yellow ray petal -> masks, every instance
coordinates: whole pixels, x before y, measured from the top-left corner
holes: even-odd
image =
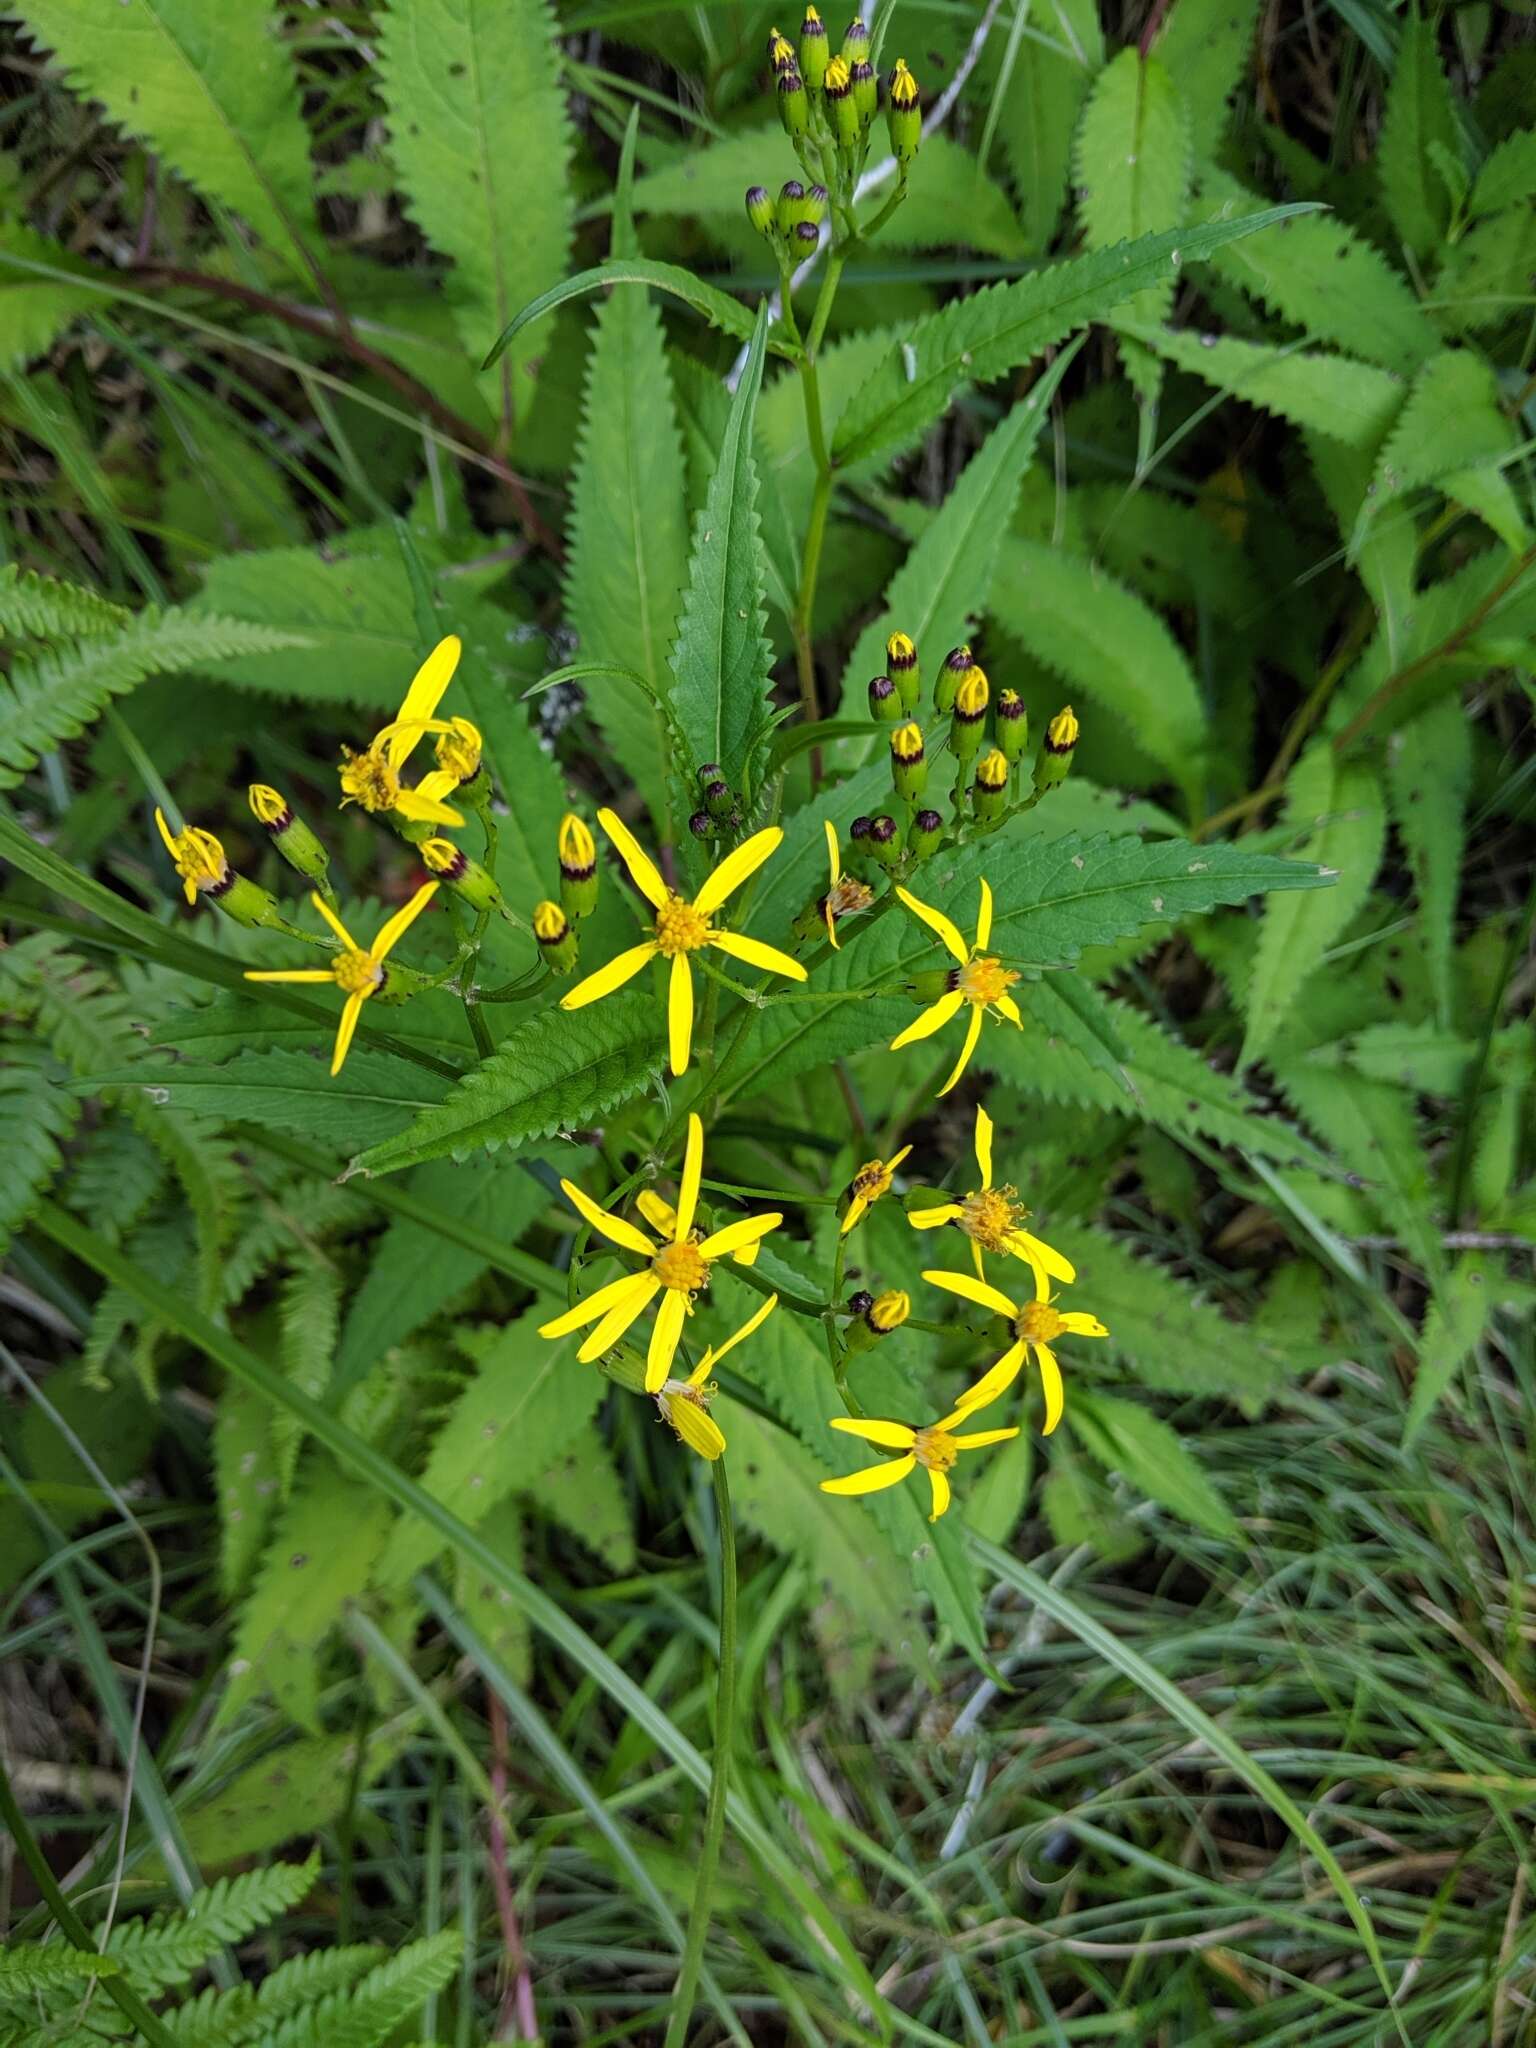
[[[629,1292],[617,1299],[584,1341],[577,1354],[579,1363],[591,1363],[618,1343],[658,1291],[660,1284],[651,1272],[631,1275]]]
[[[664,1241],[673,1241],[676,1236],[676,1211],[655,1190],[645,1189],[636,1196],[636,1206],[652,1230]]]
[[[400,816],[416,822],[428,822],[460,828],[464,824],[463,814],[440,799],[433,786],[441,781],[447,789],[454,787],[454,777],[435,772],[415,788],[401,790],[394,807]]]
[[[1021,1433],[1019,1426],[1013,1426],[954,1436],[952,1441],[957,1449],[974,1450],[1016,1437]]]
[[[1062,1323],[1065,1331],[1074,1335],[1098,1338],[1110,1336],[1108,1329],[1096,1316],[1089,1313],[1073,1311],[1062,1314]]]
[[[980,1379],[958,1397],[953,1412],[936,1426],[945,1429],[989,1406],[1003,1394],[1018,1376],[1026,1358],[1026,1347],[1021,1339],[1010,1347]]]
[[[698,1248],[702,1258],[712,1261],[737,1252],[746,1245],[755,1243],[782,1223],[783,1215],[777,1211],[738,1219],[703,1239]]]
[[[913,1149],[912,1144],[907,1144],[898,1149],[886,1163],[887,1172],[893,1175],[898,1168],[911,1153]]]
[[[897,1050],[935,1034],[955,1016],[966,1000],[960,991],[954,989],[941,996],[890,1042],[890,1049]]]
[[[685,1149],[680,1179],[678,1207],[672,1236],[677,1243],[686,1239],[693,1227],[701,1184],[704,1141],[702,1121],[696,1113],[689,1113]]]
[[[903,1450],[910,1449],[915,1441],[916,1431],[909,1425],[894,1421],[840,1416],[831,1419],[830,1426],[835,1430],[859,1437],[878,1446]]]
[[[796,981],[806,981],[807,969],[790,955],[761,941],[736,933],[719,931],[712,934],[709,943],[716,949],[757,968],[782,975]]]
[[[345,947],[350,951],[359,952],[364,950],[352,937],[340,918],[317,892],[311,892],[311,904]]]
[[[658,1392],[669,1376],[688,1309],[687,1296],[679,1290],[667,1289],[659,1306],[647,1352],[645,1382],[646,1392]]]
[[[454,674],[461,655],[462,643],[457,635],[448,635],[439,641],[419,667],[400,706],[395,723],[409,727],[416,722],[432,718]],[[386,757],[391,767],[397,770],[408,757],[420,736],[420,729],[393,733],[386,742]]]
[[[626,950],[586,977],[560,999],[560,1007],[567,1011],[580,1008],[609,994],[631,979],[658,953],[658,948],[653,940]]]
[[[687,1447],[710,1462],[717,1460],[726,1448],[725,1438],[715,1421],[699,1404],[681,1396],[662,1394],[660,1403],[666,1419]]]
[[[155,822],[168,852],[174,860],[177,856],[178,850],[176,835],[171,832],[161,808],[157,805],[154,812]]]
[[[700,1364],[689,1377],[690,1383],[696,1386],[703,1384],[712,1368],[734,1348],[753,1334],[777,1306],[778,1295],[768,1296],[755,1313],[716,1349],[709,1348]]]
[[[846,1235],[853,1229],[869,1207],[868,1199],[860,1193],[853,1196],[840,1228],[839,1236]]]
[[[1004,993],[996,998],[992,1006],[1017,1028],[1022,1028],[1023,1019],[1017,1003],[1011,995]]]
[[[568,1309],[539,1327],[538,1334],[546,1338],[558,1338],[586,1325],[600,1320],[622,1298],[632,1291],[636,1280],[652,1276],[626,1273],[600,1287]]]
[[[831,886],[835,886],[841,875],[839,834],[831,820],[827,819],[823,821],[829,855],[830,875]]]
[[[668,1006],[669,1059],[672,1073],[678,1077],[687,1071],[689,1060],[694,1014],[694,995],[691,971],[686,952],[673,955],[669,981]]]
[[[284,970],[244,971],[243,978],[257,982],[302,983],[327,983],[335,981],[330,969],[310,970]]]
[[[669,901],[669,893],[663,877],[625,824],[611,809],[599,808],[597,818],[622,858],[636,886],[653,907],[660,909]]]
[[[976,951],[985,951],[990,941],[993,921],[993,896],[988,881],[983,877],[980,881],[980,901],[976,931]]]
[[[1072,1284],[1076,1278],[1076,1268],[1062,1255],[1027,1231],[1014,1231],[1008,1239],[1009,1248],[1033,1266],[1038,1273],[1042,1271],[1065,1284]]]
[[[975,1154],[980,1172],[982,1189],[992,1188],[994,1126],[984,1107],[978,1105],[976,1110],[975,1133]]]
[[[833,1495],[852,1496],[867,1494],[894,1486],[907,1477],[916,1465],[915,1455],[910,1454],[840,1478],[825,1480],[820,1483],[820,1490]]]
[[[755,834],[725,857],[706,880],[694,901],[694,909],[701,915],[707,917],[722,906],[729,896],[738,888],[776,851],[784,836],[781,827],[769,827]]]
[[[1054,1432],[1064,1411],[1064,1390],[1059,1366],[1053,1351],[1042,1343],[1034,1347],[1039,1366],[1045,1406],[1042,1434],[1047,1437]]]
[[[922,1275],[924,1280],[1003,1316],[1011,1321],[1018,1312],[1016,1305],[997,1288],[968,1274],[945,1270],[925,1270]]]
[[[330,1071],[333,1077],[340,1072],[349,1051],[356,1029],[365,997],[361,992],[350,995],[344,1005],[338,1025]]]
[[[955,925],[941,912],[923,903],[904,888],[897,886],[896,893],[899,899],[932,930],[936,933],[953,958],[961,965],[965,965],[970,956],[970,951]]]
[[[907,1213],[907,1220],[912,1227],[922,1230],[938,1228],[963,1215],[962,1205],[952,1203]]]
[[[422,885],[408,902],[389,919],[376,936],[371,950],[375,959],[382,960],[387,956],[416,919],[428,906],[440,886],[436,881]]]
[[[563,1179],[560,1184],[567,1197],[593,1229],[617,1245],[648,1260],[656,1255],[658,1247],[631,1223],[609,1213],[572,1181]]]
[[[929,1518],[930,1522],[936,1522],[948,1509],[951,1499],[951,1488],[947,1473],[937,1468],[929,1468],[928,1475],[932,1496],[932,1511]]]
[[[974,1051],[982,1027],[983,1009],[978,1005],[973,1005],[970,1019],[960,1055],[946,1082],[937,1092],[936,1100],[951,1092],[963,1075]]]

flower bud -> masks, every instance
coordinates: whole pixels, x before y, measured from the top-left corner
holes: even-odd
[[[774,205],[766,188],[759,186],[748,187],[745,197],[745,205],[748,219],[753,228],[770,239],[774,237],[776,221]]]
[[[858,114],[852,95],[850,65],[840,54],[829,63],[824,82],[824,90],[828,109],[839,148],[845,152],[852,152],[861,135]]]
[[[870,56],[871,44],[870,32],[861,18],[856,17],[849,23],[841,47],[841,56],[850,69],[858,62],[867,62]]]
[[[867,132],[878,106],[878,87],[875,72],[867,59],[860,59],[850,66],[851,95],[858,115],[861,131]]]
[[[847,1307],[859,1318],[844,1332],[846,1349],[853,1353],[866,1351],[905,1322],[911,1314],[910,1297],[902,1290],[888,1290],[873,1298],[864,1290],[850,1298]]]
[[[1000,821],[1007,807],[1008,789],[1011,771],[1010,763],[1000,748],[991,747],[982,755],[977,765],[972,792],[975,818],[981,825],[994,825]]]
[[[829,44],[826,29],[815,6],[808,6],[801,29],[799,52],[800,70],[809,89],[813,92],[821,89],[829,58]]]
[[[795,53],[792,45],[776,25],[770,31],[767,44],[768,61],[776,73],[782,73],[786,68],[795,68]]]
[[[867,814],[860,814],[854,818],[849,827],[849,837],[851,841],[861,841],[869,838],[873,829],[873,821]]]
[[[829,200],[828,190],[825,186],[818,183],[810,186],[807,190],[805,202],[805,217],[817,228],[826,217]]]
[[[809,123],[809,103],[804,84],[797,68],[779,71],[776,95],[779,115],[783,128],[792,141],[798,142],[806,135]]]
[[[868,685],[868,702],[871,716],[879,722],[893,724],[903,717],[903,707],[896,685],[889,676],[880,675],[871,679]]]
[[[311,828],[298,817],[281,793],[266,785],[254,784],[248,787],[248,801],[254,815],[267,832],[280,856],[299,873],[312,880],[324,881],[330,856]]]
[[[573,971],[577,963],[579,948],[576,934],[560,905],[545,899],[536,905],[531,922],[543,962],[557,975],[566,975]]]
[[[869,1291],[860,1289],[849,1296],[845,1306],[848,1313],[852,1316],[862,1318],[873,1305],[874,1297]]]
[[[937,850],[943,834],[943,819],[938,811],[926,808],[918,811],[911,822],[908,835],[909,850],[918,859],[925,859]]]
[[[435,837],[422,842],[419,851],[429,872],[447,885],[449,889],[477,911],[503,910],[504,906],[500,889],[491,873],[447,838]]]
[[[264,888],[230,870],[224,888],[209,891],[210,898],[223,913],[241,925],[251,928],[262,927],[286,931],[292,929],[283,917],[275,898]]]
[[[790,179],[783,184],[775,206],[775,221],[778,231],[788,237],[804,217],[805,188],[797,179]]]
[[[1009,763],[1020,759],[1027,745],[1028,729],[1027,711],[1020,694],[1013,690],[1005,688],[1000,692],[996,703],[995,720],[997,741]]]
[[[490,781],[482,767],[483,742],[478,728],[466,718],[456,717],[450,722],[450,729],[436,736],[434,747],[435,760],[439,768],[453,777],[456,785],[455,799],[472,808],[481,809],[490,799]]]
[[[958,680],[951,722],[950,745],[958,761],[967,762],[974,758],[982,740],[990,694],[987,677],[979,666],[974,665]]]
[[[918,83],[903,59],[899,59],[888,81],[887,117],[891,152],[903,167],[915,157],[921,140],[921,115]]]
[[[266,890],[238,875],[229,865],[221,841],[205,829],[189,825],[173,835],[160,807],[154,812],[157,828],[182,884],[188,906],[205,894],[224,913],[243,925],[289,929],[273,897]]]
[[[921,669],[916,646],[909,636],[902,632],[895,632],[888,638],[886,651],[889,675],[898,687],[904,709],[909,716],[915,714],[920,700],[921,688]]]
[[[794,229],[792,238],[797,256],[802,257],[809,254],[815,250],[819,241],[818,227],[807,219],[798,223]]]
[[[944,660],[935,684],[935,706],[940,713],[948,712],[952,709],[959,680],[975,663],[969,644],[963,644],[951,650]]]
[[[881,814],[871,821],[867,841],[869,849],[875,859],[886,868],[892,867],[901,859],[902,849],[901,835],[895,820],[887,814]]]
[[[701,781],[701,791],[706,809],[711,817],[718,820],[728,820],[734,815],[736,807],[734,795],[729,785],[717,771],[710,779]]]
[[[1069,774],[1080,731],[1079,722],[1069,705],[1063,708],[1049,723],[1036,759],[1034,774],[1034,788],[1040,794],[1063,782]]]
[[[909,721],[895,728],[891,736],[890,745],[893,784],[898,795],[910,802],[920,799],[926,786],[928,767],[922,730],[915,722]]]
[[[700,809],[691,814],[689,820],[689,831],[698,839],[707,841],[715,836],[715,823],[707,810]]]
[[[596,844],[590,829],[576,813],[566,813],[559,828],[557,842],[561,883],[560,887],[561,903],[568,917],[578,920],[590,914],[596,905],[599,885]]]

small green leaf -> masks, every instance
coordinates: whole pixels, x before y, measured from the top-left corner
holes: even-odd
[[[1438,55],[1436,28],[1415,13],[1404,25],[1388,92],[1377,156],[1377,168],[1387,209],[1402,241],[1421,263],[1432,264],[1446,238],[1451,216],[1451,201],[1444,178],[1436,168],[1432,146],[1437,144],[1459,163],[1461,154],[1454,107]]]
[[[1118,1472],[1140,1492],[1211,1535],[1234,1543],[1240,1534],[1234,1515],[1176,1431],[1166,1422],[1135,1402],[1080,1390],[1069,1404],[1069,1424],[1080,1442],[1108,1472]]]

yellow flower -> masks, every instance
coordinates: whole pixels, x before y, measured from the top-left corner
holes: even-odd
[[[828,893],[822,900],[822,911],[830,943],[836,950],[840,945],[836,929],[837,919],[866,910],[873,901],[873,892],[856,878],[844,876],[841,869],[839,838],[835,827],[829,819],[824,824],[829,853],[830,881]]]
[[[623,822],[609,809],[599,809],[598,820],[621,855],[639,891],[656,910],[652,939],[621,953],[562,997],[561,1007],[568,1010],[585,1006],[622,986],[659,954],[671,960],[668,1013],[670,1061],[675,1076],[687,1070],[691,1043],[695,995],[688,955],[708,946],[755,967],[804,981],[808,971],[786,953],[743,935],[714,928],[709,920],[725,902],[777,849],[784,835],[777,826],[759,832],[721,860],[692,903],[670,889]]]
[[[959,966],[949,972],[947,990],[891,1042],[891,1050],[899,1049],[936,1033],[968,1003],[972,1008],[961,1055],[938,1094],[942,1096],[951,1091],[964,1073],[980,1034],[983,1014],[990,1009],[1020,1028],[1023,1020],[1009,989],[1020,977],[987,952],[993,917],[993,896],[987,881],[982,878],[975,943],[969,947],[947,916],[923,903],[899,885],[896,892],[902,902],[937,934]]]
[[[998,1187],[993,1182],[992,1141],[995,1128],[985,1109],[978,1104],[975,1127],[975,1154],[981,1174],[981,1187],[966,1194],[962,1200],[908,1213],[908,1222],[918,1230],[934,1229],[952,1222],[972,1241],[977,1277],[984,1277],[983,1251],[1013,1255],[1027,1261],[1039,1281],[1048,1275],[1070,1285],[1076,1278],[1075,1269],[1065,1257],[1020,1227],[1029,1214],[1011,1184]]]
[[[159,832],[183,884],[186,901],[191,906],[200,892],[217,896],[229,887],[232,877],[221,842],[210,832],[190,825],[175,835],[171,832],[161,809],[157,806],[154,815]]]
[[[335,933],[342,947],[328,968],[304,970],[246,971],[244,977],[255,982],[294,983],[336,983],[347,995],[336,1035],[331,1071],[333,1077],[340,1071],[352,1041],[363,1003],[383,989],[387,978],[385,962],[390,952],[435,895],[440,884],[431,881],[418,889],[411,899],[382,926],[370,949],[359,946],[333,911],[317,893],[310,896],[315,908]]]
[[[708,1349],[696,1369],[685,1379],[669,1378],[655,1397],[663,1418],[670,1424],[683,1443],[710,1462],[717,1460],[726,1448],[726,1439],[707,1409],[717,1390],[707,1381],[711,1369],[737,1345],[752,1335],[777,1305],[778,1295],[771,1295],[761,1305],[756,1312],[717,1349]]]
[[[440,721],[433,715],[457,668],[462,642],[452,634],[439,642],[419,668],[394,720],[379,732],[362,755],[343,747],[345,758],[340,773],[344,804],[355,801],[371,813],[394,811],[406,820],[461,826],[464,817],[442,799],[478,767],[481,742],[477,729],[467,720]],[[439,748],[440,765],[413,788],[402,787],[399,772],[424,734],[428,731],[449,737]],[[449,745],[449,758],[444,759],[444,745]]]
[[[883,1490],[902,1482],[919,1464],[927,1472],[932,1496],[931,1523],[944,1514],[951,1503],[949,1474],[960,1452],[974,1450],[1018,1436],[1018,1426],[954,1435],[952,1430],[995,1397],[995,1393],[980,1399],[980,1385],[967,1393],[949,1414],[930,1424],[919,1428],[902,1422],[844,1416],[831,1418],[831,1427],[904,1455],[859,1472],[821,1482],[821,1491],[850,1497]]]
[[[570,1180],[561,1180],[563,1190],[585,1220],[611,1242],[645,1260],[645,1269],[608,1283],[569,1310],[539,1328],[542,1336],[555,1339],[588,1324],[596,1325],[578,1350],[578,1360],[588,1364],[616,1344],[655,1296],[662,1295],[647,1351],[645,1390],[654,1394],[664,1389],[694,1295],[709,1285],[711,1263],[755,1244],[783,1221],[781,1212],[742,1217],[703,1237],[693,1227],[702,1175],[703,1127],[697,1114],[690,1114],[677,1211],[671,1215],[671,1234],[658,1244],[629,1222],[605,1211]]]
[[[903,1147],[887,1162],[875,1157],[861,1166],[850,1185],[850,1204],[840,1229],[840,1235],[847,1235],[871,1206],[890,1191],[895,1172],[913,1149],[909,1144]]]
[[[970,1275],[943,1271],[924,1271],[923,1279],[1006,1318],[1013,1330],[1015,1342],[963,1398],[961,1403],[975,1408],[987,1405],[1009,1387],[1022,1368],[1028,1351],[1033,1349],[1039,1365],[1045,1402],[1044,1435],[1052,1434],[1065,1407],[1061,1374],[1052,1346],[1061,1335],[1108,1337],[1109,1331],[1095,1316],[1081,1312],[1060,1313],[1050,1302],[1048,1284],[1043,1274],[1036,1270],[1034,1298],[1018,1304],[994,1286]]]

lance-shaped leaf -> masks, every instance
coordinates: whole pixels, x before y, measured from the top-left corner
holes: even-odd
[[[567,303],[620,283],[649,286],[682,300],[713,325],[737,339],[751,341],[756,318],[749,309],[681,267],[637,256],[611,260],[573,275],[524,305],[509,321],[486,356],[484,368],[492,367],[514,338],[530,323]],[[769,346],[776,352],[790,357],[799,353],[787,341],[775,340]]]

